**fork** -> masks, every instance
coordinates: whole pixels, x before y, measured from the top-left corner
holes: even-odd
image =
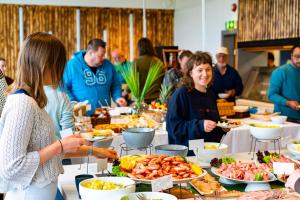
[[[138,193],[140,194],[136,194],[137,199],[140,200],[147,200],[146,196],[142,193]]]

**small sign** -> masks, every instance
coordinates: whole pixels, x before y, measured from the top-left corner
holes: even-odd
[[[86,111],[90,111],[91,109],[91,104],[87,104],[86,107]]]
[[[157,192],[168,189],[173,187],[173,185],[172,176],[170,175],[166,175],[168,176],[164,176],[156,179],[152,181],[151,182],[152,191],[155,192]]]
[[[107,169],[108,165],[107,164],[107,159],[97,159],[97,172],[103,171]]]
[[[67,128],[69,129],[65,129],[61,131],[60,130],[60,134],[62,139],[66,137],[68,137],[72,135],[73,135],[73,132],[72,128]]]
[[[202,149],[204,148],[204,140],[202,139],[199,139],[195,140],[189,140],[189,150],[193,150]]]
[[[289,175],[293,173],[295,169],[294,167],[294,163],[289,163],[277,162],[273,162],[273,170],[274,174],[280,174],[278,175],[285,174]]]

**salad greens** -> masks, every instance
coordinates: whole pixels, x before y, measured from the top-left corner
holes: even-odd
[[[113,166],[112,169],[112,173],[119,177],[127,176],[127,173],[126,172],[122,172],[120,169],[122,168],[119,166]]]

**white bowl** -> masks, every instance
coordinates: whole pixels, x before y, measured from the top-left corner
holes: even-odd
[[[198,160],[200,160],[208,162],[212,160],[214,158],[221,158],[226,154],[228,149],[228,145],[224,144],[222,144],[221,143],[220,148],[216,149],[198,149],[198,153],[195,149],[194,152]],[[219,147],[219,143],[209,142],[205,142],[204,145],[216,145],[214,146]]]
[[[147,199],[155,199],[172,200],[176,200],[178,199],[174,196],[170,194],[159,192],[137,192],[139,193],[134,193],[127,195],[128,199],[131,200],[138,200],[140,199],[136,196],[139,194],[143,194]]]
[[[277,139],[281,136],[282,132],[282,126],[278,124],[266,123],[261,123],[257,124],[249,124],[249,128],[251,135],[258,139],[262,140]]]
[[[287,120],[287,116],[273,116],[275,117],[271,117],[271,121],[276,124],[284,124]]]
[[[120,199],[122,196],[135,192],[135,182],[129,178],[125,177],[96,177],[98,178],[87,179],[79,183],[79,190],[81,197],[82,200],[90,200],[109,199]],[[123,184],[124,188],[115,190],[98,190],[86,188],[82,184],[95,179],[102,180],[115,183],[118,184]]]
[[[249,111],[249,107],[247,106],[234,106],[233,108],[235,112],[245,112]]]
[[[218,94],[219,98],[225,99],[229,97],[229,94],[225,93],[220,93]]]
[[[298,147],[300,150],[300,144],[297,144],[289,143],[287,146],[288,151],[293,155],[297,157],[299,157],[300,155],[300,151],[297,151],[296,148]]]

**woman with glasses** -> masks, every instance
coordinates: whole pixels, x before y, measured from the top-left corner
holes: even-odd
[[[210,55],[204,52],[200,52],[192,55],[187,64],[187,72],[181,83],[182,86],[175,91],[170,100],[166,119],[169,143],[172,144],[178,144],[188,146],[188,141],[196,139],[204,139],[205,142],[219,142],[221,138],[228,130],[224,130],[216,126],[218,121],[220,120],[219,114],[217,108],[215,96],[211,90],[210,87],[213,77],[212,60]],[[189,151],[189,155],[193,155],[193,153]]]

